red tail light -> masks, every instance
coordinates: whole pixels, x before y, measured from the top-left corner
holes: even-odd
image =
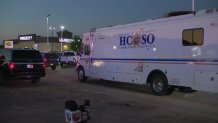
[[[13,62],[9,62],[11,63],[8,63],[9,69],[14,69],[15,68],[15,64]]]
[[[45,57],[43,60],[43,68],[47,67],[46,66],[46,63],[47,59]]]
[[[45,58],[43,59],[44,63],[47,62],[47,59]]]

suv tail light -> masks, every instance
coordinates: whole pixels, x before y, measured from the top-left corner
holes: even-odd
[[[12,62],[10,62],[8,63],[9,69],[14,69],[15,68],[15,64]]]
[[[45,58],[43,59],[44,63],[47,62],[47,59]]]
[[[43,60],[43,68],[47,67],[46,66],[47,59],[45,57]]]

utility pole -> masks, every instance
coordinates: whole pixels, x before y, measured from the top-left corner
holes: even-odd
[[[192,0],[192,10],[194,13],[195,9],[195,0]]]
[[[52,39],[54,39],[53,36],[53,32],[55,29],[56,28],[51,26],[49,29],[51,30],[52,34]],[[51,42],[52,44],[51,49],[53,53],[53,41]]]
[[[49,43],[48,30],[48,19],[50,15],[51,17],[51,14],[48,14],[46,18],[47,26],[46,25],[47,35],[47,41],[46,50],[49,51]]]
[[[63,50],[63,45],[62,47],[63,43],[63,31],[65,27],[63,26],[59,27],[61,28],[61,53]]]

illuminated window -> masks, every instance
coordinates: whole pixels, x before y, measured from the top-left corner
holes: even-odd
[[[188,29],[183,31],[182,36],[183,45],[186,46],[190,46],[201,45],[203,44],[204,34],[204,30],[202,28],[199,28],[195,29]]]

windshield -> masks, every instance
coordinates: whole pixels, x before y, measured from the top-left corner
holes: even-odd
[[[76,55],[72,52],[68,52],[64,53],[64,56],[74,56]]]

